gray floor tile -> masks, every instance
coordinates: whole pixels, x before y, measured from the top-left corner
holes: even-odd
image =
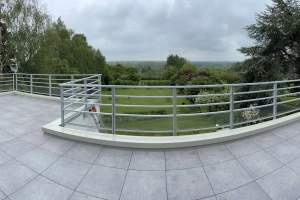
[[[105,199],[114,200],[119,200],[124,183],[127,171],[128,170],[105,167],[93,165],[89,172],[88,173],[80,184],[77,190],[77,191],[94,196]]]
[[[225,192],[236,188],[246,184],[254,180],[251,177],[244,169],[236,160],[231,160],[233,161],[227,161],[222,163],[206,166],[204,168],[215,193],[217,194]]]
[[[11,200],[68,200],[71,195],[73,192],[73,190],[69,189],[49,180],[41,176],[39,176],[34,180],[11,196],[10,197]]]
[[[289,142],[297,146],[298,147],[300,147],[300,135],[295,137],[294,137],[288,140],[288,142]]]
[[[0,130],[5,129],[5,128],[13,126],[14,122],[12,120],[6,119],[1,117],[1,114],[0,116]],[[1,134],[1,130],[0,132]]]
[[[285,130],[281,131],[275,130],[273,133],[279,137],[285,140],[287,140],[300,134],[300,132],[297,130],[286,128]]]
[[[0,151],[0,165],[12,159],[12,157],[5,153],[1,150]]]
[[[38,175],[38,174],[14,160],[12,160],[0,166],[0,190],[4,192],[5,194],[10,195],[28,183]]]
[[[208,165],[226,161],[230,160],[235,159],[235,158],[225,145],[215,145],[213,146],[205,147],[197,149],[199,155],[202,163],[204,165]]]
[[[74,192],[74,193],[69,200],[100,200],[100,198],[94,197],[84,194],[78,192]]]
[[[6,197],[0,190],[0,198],[1,200],[6,198]]]
[[[10,134],[16,136],[14,137],[19,137],[28,133],[32,132],[32,129],[29,127],[24,126],[24,125],[15,124],[11,127],[9,127],[5,129],[6,132]]]
[[[64,156],[70,158],[81,161],[91,163],[93,163],[96,159],[103,147],[102,147],[99,145],[90,144],[86,143],[78,143],[74,145]]]
[[[19,116],[18,118],[14,118],[10,120],[14,122],[12,123],[18,123],[16,124],[21,125],[25,122],[36,120],[29,115],[31,114],[28,114],[28,112],[24,110],[19,110]]]
[[[271,132],[267,132],[269,133],[259,134],[255,135],[257,136],[251,137],[251,140],[255,142],[258,145],[263,148],[267,148],[274,145],[279,143],[285,140],[283,140],[283,139],[275,135]]]
[[[29,151],[35,147],[35,146],[20,139],[16,138],[14,139],[4,143],[0,144],[0,148],[5,152],[11,156],[14,157],[16,157],[25,153]]]
[[[297,199],[300,195],[300,176],[296,174],[296,173],[284,166],[284,167],[281,168],[257,180],[256,181],[265,192],[274,200],[288,200]]]
[[[9,119],[18,118],[19,114],[18,113],[10,112],[6,112],[2,113],[2,118]]]
[[[276,145],[268,148],[266,149],[265,150],[270,154],[280,161],[284,164],[285,164],[291,161],[297,157],[300,156],[300,149],[294,145],[291,144],[287,142],[283,142],[281,143]]]
[[[42,174],[44,176],[54,181],[72,189],[76,189],[79,184],[86,174],[92,165],[90,164],[62,157],[57,161]]]
[[[294,122],[292,123],[291,123],[287,125],[285,125],[291,129],[294,129],[299,130],[300,126],[300,123],[298,122]]]
[[[300,175],[300,157],[298,157],[298,158],[294,160],[286,165],[288,167]]]
[[[6,142],[15,138],[16,137],[12,135],[4,131],[5,130],[0,130],[0,144]]]
[[[212,197],[208,197],[200,200],[216,200],[218,199],[214,196],[210,196]]]
[[[114,149],[106,148],[102,150],[99,156],[95,162],[95,164],[100,165],[111,167],[119,168],[128,169],[130,162],[132,154],[132,151],[120,149]]]
[[[258,151],[262,149],[249,139],[242,139],[244,140],[240,140],[226,144],[227,147],[236,158],[244,156]]]
[[[60,156],[60,155],[50,152],[41,148],[38,147],[22,155],[17,158],[16,159],[23,164],[36,172],[41,173],[45,170],[57,160]]]
[[[129,170],[127,174],[123,189],[120,200],[129,200],[149,199],[157,200],[155,199],[163,200],[167,200],[166,183],[165,172],[163,171],[143,171]]]
[[[141,151],[135,151],[134,150],[129,168],[129,169],[144,170],[165,170],[165,161],[164,152],[159,152]]]
[[[214,193],[211,187],[204,170],[202,167],[198,167],[200,168],[185,169],[181,170],[171,170],[166,172],[167,178],[167,184],[168,198],[171,200],[190,200],[199,199],[207,197],[214,195]]]
[[[251,182],[251,183],[225,193],[223,193],[219,195],[217,195],[217,199],[220,200],[271,200],[271,199],[260,187],[256,182]]]
[[[192,149],[194,150],[189,150],[171,151],[167,151],[165,152],[166,164],[166,168],[167,170],[176,169],[180,169],[198,167],[202,166],[202,165],[196,150]]]
[[[58,154],[62,155],[66,153],[67,151],[71,149],[71,147],[76,143],[73,141],[61,138],[55,138],[57,137],[53,138],[44,143],[40,146],[42,148]]]
[[[48,134],[46,134],[41,131],[34,131],[28,134],[26,134],[20,137],[21,139],[30,143],[38,146],[52,138],[53,137]]]
[[[240,158],[238,159],[240,163],[252,177],[253,179],[257,179],[281,167],[282,165],[282,163],[264,151],[260,151]]]
[[[38,118],[37,118],[33,121],[23,122],[25,123],[21,124],[27,127],[30,127],[31,130],[38,130],[39,130],[39,131],[43,128],[41,127],[45,125],[48,124],[42,121]],[[39,116],[42,117],[44,116]]]

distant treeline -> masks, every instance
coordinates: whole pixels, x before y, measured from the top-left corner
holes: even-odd
[[[124,66],[131,66],[140,69],[144,68],[149,67],[152,69],[153,69],[165,68],[166,64],[166,61],[108,61],[107,64],[113,66],[119,64],[123,65]],[[238,63],[235,61],[188,61],[192,64],[198,69],[203,69],[208,68],[213,66],[213,67],[218,69],[222,69],[235,63]]]

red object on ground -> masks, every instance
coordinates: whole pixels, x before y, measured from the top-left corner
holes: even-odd
[[[96,107],[92,107],[93,108],[88,111],[92,112],[97,112]]]

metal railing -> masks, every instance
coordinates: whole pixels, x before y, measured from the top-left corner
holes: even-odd
[[[82,114],[85,119],[89,113],[89,109],[97,104],[101,103],[101,75],[94,75],[89,77],[88,77],[71,81],[64,84],[60,84],[61,98],[61,126],[64,126],[66,124],[72,124],[71,120],[75,117]]]
[[[83,75],[75,74],[71,75],[51,74],[0,74],[0,92],[15,91],[51,96],[61,96],[61,126],[69,126],[116,134],[139,135],[179,135],[218,131],[259,123],[300,111],[300,80],[293,80],[269,82],[214,85],[186,86],[125,86],[101,85],[101,75]],[[94,123],[93,119],[101,120],[100,124]],[[97,107],[96,112],[90,112],[92,107]]]
[[[67,82],[81,78],[92,76],[92,74],[30,74],[20,73],[16,73],[14,74],[15,84],[15,88],[13,88],[17,91],[29,93],[33,94],[37,94],[49,96],[60,96],[60,89],[59,84]]]
[[[95,84],[99,79],[98,75],[61,84],[62,116],[66,111],[70,113],[82,114],[85,118],[92,115],[99,115],[105,125],[99,129],[109,133],[116,134],[139,135],[170,135],[174,136],[179,135],[218,131],[225,129],[230,129],[274,119],[300,110],[299,104],[300,84],[300,80],[296,80],[256,83],[212,85],[186,86],[127,86],[105,85]],[[91,120],[73,120],[69,117],[64,117],[61,122],[62,126],[67,125],[96,129],[100,128]],[[70,109],[69,107],[75,104],[80,105],[82,109]],[[88,110],[93,106],[97,106],[98,110],[92,113]],[[84,88],[81,93],[76,93],[72,92],[77,88]],[[70,98],[77,98],[77,102],[69,102]],[[94,92],[88,94],[89,90]]]
[[[8,92],[13,91],[15,86],[14,85],[15,83],[14,78],[15,78],[14,74],[0,74],[0,92]]]

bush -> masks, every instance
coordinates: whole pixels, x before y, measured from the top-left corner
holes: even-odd
[[[118,79],[114,81],[110,81],[110,83],[108,84],[113,85],[138,85],[138,82],[135,82],[131,80],[126,80]]]
[[[171,83],[170,82],[169,80],[142,80],[144,81],[140,81],[140,85],[155,86],[167,86]]]
[[[217,80],[211,77],[203,76],[199,76],[194,78],[190,81],[189,81],[187,85],[212,85],[219,84],[221,83]],[[212,88],[185,88],[183,91],[185,95],[196,95],[200,93],[207,92],[220,93],[222,90],[222,88],[214,87]],[[192,103],[196,102],[195,101],[195,98],[185,98]]]
[[[199,97],[195,98],[194,102],[197,104],[205,104],[214,103],[229,102],[229,96],[202,96],[204,97]],[[200,108],[201,112],[215,112],[220,111],[229,110],[229,104],[224,104],[220,105],[204,106],[202,106]],[[202,91],[198,93],[200,94],[198,95],[205,95],[214,94],[213,92]]]

